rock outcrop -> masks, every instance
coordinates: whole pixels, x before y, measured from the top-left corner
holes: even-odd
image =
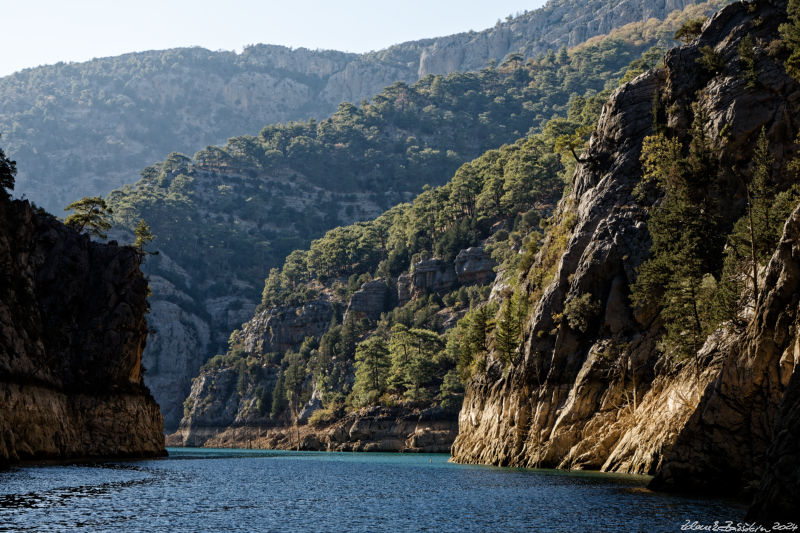
[[[729,5],[707,22],[698,40],[666,54],[664,69],[648,72],[616,90],[607,103],[575,177],[571,194],[561,204],[556,219],[569,237],[565,245],[553,238],[544,247],[564,246],[551,283],[543,287],[525,331],[519,358],[508,369],[495,360],[468,386],[452,456],[458,461],[507,465],[597,469],[658,475],[653,486],[687,489],[711,488],[739,494],[755,487],[762,474],[778,408],[795,365],[795,321],[800,265],[797,261],[797,212],[788,221],[782,242],[769,264],[755,320],[744,335],[723,328],[710,336],[693,362],[676,363],[656,349],[662,327],[650,309],[632,309],[627,300],[637,269],[651,248],[647,225],[649,204],[631,193],[643,174],[639,160],[643,138],[653,132],[653,104],[655,97],[667,111],[668,127],[685,132],[691,122],[691,101],[709,117],[706,130],[720,161],[743,172],[750,164],[754,139],[764,127],[776,168],[785,168],[794,149],[790,142],[800,125],[800,87],[784,73],[780,55],[766,51],[785,15],[785,4],[760,1]],[[564,319],[565,303],[587,294],[599,304],[579,330]],[[753,39],[758,83],[750,88],[736,47],[747,34]],[[724,184],[730,224],[743,213],[743,194],[738,183]],[[714,72],[699,68],[700,48],[708,46],[720,64]],[[779,428],[772,457],[792,457],[792,452],[780,447],[789,434]],[[774,475],[764,489],[792,482],[792,478]]]
[[[350,298],[344,317],[344,322],[352,319],[357,320],[363,318],[374,321],[378,319],[381,313],[389,310],[392,298],[392,294],[385,279],[381,278],[364,283]]]
[[[282,353],[288,350],[298,350],[307,337],[320,338],[328,329],[335,315],[334,307],[330,301],[322,297],[316,300],[297,306],[274,307],[263,310],[243,325],[238,335],[238,341],[244,353],[252,356],[257,360],[249,361],[242,358],[217,356],[201,367],[198,375],[192,379],[190,391],[185,400],[181,399],[182,411],[175,426],[176,430],[170,442],[188,446],[201,446],[209,439],[223,432],[228,428],[244,426],[263,427],[274,426],[276,422],[270,419],[270,405],[279,370],[277,366],[268,363],[272,354]],[[386,290],[385,281],[379,284]]]
[[[781,401],[800,357],[800,332],[797,327],[800,316],[797,311],[800,303],[800,208],[787,221],[782,239],[768,266],[755,317],[744,334],[738,337],[723,354],[724,364],[720,373],[706,391],[693,416],[682,430],[652,485],[660,489],[705,491],[717,493],[753,492],[758,486],[766,465],[767,450],[772,442],[776,418]],[[791,410],[791,399],[787,408]]]
[[[455,259],[454,265],[457,277],[458,283],[462,285],[484,284],[492,281],[495,277],[495,271],[496,263],[486,251],[482,245],[465,249],[459,252]]]
[[[439,38],[423,48],[419,58],[419,77],[430,74],[443,74],[459,70],[471,70],[480,68],[493,59],[498,60],[513,52],[521,52],[524,57],[529,57],[565,46],[569,48],[581,43],[594,36],[606,33],[615,28],[631,22],[645,21],[651,18],[663,18],[669,13],[694,3],[683,0],[668,0],[664,2],[649,2],[645,0],[624,0],[617,2],[568,0],[549,2],[541,8],[500,22],[493,28],[480,32],[465,33]]]
[[[433,258],[420,261],[414,264],[411,273],[411,293],[412,299],[432,293],[444,294],[456,286],[458,279],[455,271],[453,265],[438,258]]]
[[[0,200],[0,372],[0,463],[32,460],[89,457],[137,457],[165,455],[162,419],[157,405],[142,381],[141,356],[147,334],[146,311],[147,284],[139,269],[139,257],[133,248],[92,242],[26,202]]]
[[[239,365],[225,365],[213,366],[202,371],[200,375],[192,381],[192,388],[189,396],[184,403],[184,417],[179,428],[172,438],[177,444],[184,446],[202,446],[209,439],[231,427],[246,425],[259,427],[272,425],[269,416],[269,401],[277,378],[278,370],[273,366],[257,364],[248,366],[243,360]]]
[[[800,471],[797,467],[800,462],[800,449],[797,444],[800,440],[800,373],[796,369],[782,401],[773,430],[773,441],[768,451],[761,483],[747,518],[764,522],[797,520],[798,514],[797,496],[800,492]]]
[[[290,349],[296,349],[306,337],[319,337],[329,328],[334,311],[331,303],[323,298],[296,307],[290,306],[270,308],[260,312],[251,320],[244,324],[242,331],[245,352],[265,354],[272,352],[284,352]]]
[[[398,305],[402,306],[412,300],[412,278],[410,273],[404,272],[398,276],[397,285],[398,301]]]

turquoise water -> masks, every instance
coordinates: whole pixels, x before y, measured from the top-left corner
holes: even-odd
[[[644,489],[647,479],[642,477],[456,465],[448,462],[448,455],[366,454],[240,450],[170,449],[170,457],[156,460],[53,466],[23,467],[0,473],[0,531],[312,531],[329,532],[357,531],[555,531],[679,531],[688,520],[709,523],[726,520],[740,521],[746,508],[730,502],[655,494]]]

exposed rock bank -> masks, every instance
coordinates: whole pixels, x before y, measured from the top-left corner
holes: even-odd
[[[415,410],[398,408],[384,408],[376,407],[349,414],[330,425],[317,427],[309,425],[302,425],[298,427],[261,427],[253,426],[218,428],[208,428],[202,432],[204,437],[202,446],[211,447],[330,451],[398,452],[449,453],[458,428],[455,414],[438,409]],[[186,434],[182,429],[168,437],[168,444],[179,446],[192,444],[186,442]]]

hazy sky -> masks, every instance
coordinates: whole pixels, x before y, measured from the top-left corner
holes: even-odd
[[[399,42],[487,28],[508,15],[536,8],[544,4],[544,0],[294,0],[2,0],[3,29],[0,34],[0,77],[25,68],[65,61],[81,61],[135,51],[199,45],[209,49],[240,50],[245,45],[258,43],[279,44],[293,47],[322,48],[361,52],[380,49]]]

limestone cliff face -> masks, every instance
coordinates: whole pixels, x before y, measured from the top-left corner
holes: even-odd
[[[644,0],[627,0],[608,2],[593,0],[588,2],[577,0],[549,1],[544,7],[507,20],[486,31],[463,33],[437,39],[423,49],[420,55],[418,73],[420,77],[430,74],[444,74],[455,71],[472,70],[484,67],[492,60],[498,60],[510,53],[520,52],[526,58],[565,46],[569,48],[577,45],[594,36],[607,33],[613,29],[632,22],[646,21],[651,18],[663,18],[674,10],[679,10],[696,2],[684,0],[670,0],[655,2]]]
[[[279,369],[268,362],[268,354],[296,350],[307,337],[319,338],[329,328],[335,312],[332,303],[323,297],[299,306],[275,307],[263,310],[243,325],[239,337],[244,354],[255,356],[259,360],[248,362],[243,359],[219,360],[216,364],[214,359],[191,380],[191,389],[184,402],[182,397],[183,409],[178,418],[179,424],[173,440],[181,445],[190,446],[201,446],[209,439],[231,427],[249,426],[262,427],[275,425],[276,421],[270,420],[270,404]],[[175,397],[179,392],[173,391],[171,397]]]
[[[569,236],[550,284],[544,288],[526,328],[519,358],[507,369],[495,360],[469,385],[452,454],[457,461],[510,465],[600,469],[621,472],[655,474],[681,488],[709,473],[709,484],[740,492],[748,482],[758,478],[779,403],[795,363],[793,326],[798,266],[794,258],[795,216],[788,222],[784,239],[769,265],[758,317],[744,336],[721,330],[710,336],[698,354],[698,364],[675,364],[656,350],[661,328],[649,309],[632,310],[628,296],[638,268],[650,248],[646,206],[631,194],[642,173],[639,159],[642,139],[652,132],[654,96],[670,111],[668,125],[680,131],[691,123],[689,102],[696,100],[709,117],[707,131],[721,162],[746,170],[757,133],[765,127],[777,168],[785,166],[791,153],[800,102],[797,84],[786,76],[779,58],[765,52],[785,14],[785,3],[732,4],[711,19],[696,42],[667,53],[664,69],[648,72],[617,90],[606,104],[584,160],[574,178],[572,193],[562,203],[557,221]],[[600,305],[583,332],[572,327],[563,317],[566,302],[588,293]],[[737,53],[738,42],[748,33],[755,40],[758,86],[749,90]],[[699,47],[711,46],[724,66],[712,73],[698,68]],[[726,188],[732,221],[742,213],[742,194],[735,182]],[[556,238],[544,245],[557,246]]]
[[[213,358],[193,377],[188,397],[181,398],[182,409],[176,431],[168,437],[171,444],[186,446],[262,446],[297,447],[293,431],[282,427],[291,423],[287,416],[270,419],[270,404],[279,373],[278,356],[290,350],[299,350],[304,340],[309,337],[319,340],[328,330],[335,319],[343,323],[354,322],[373,327],[382,314],[417,298],[463,286],[488,283],[494,276],[495,263],[482,246],[462,250],[453,262],[434,259],[416,262],[411,273],[403,273],[397,278],[378,278],[365,283],[347,298],[328,287],[322,287],[317,299],[298,305],[279,306],[260,310],[234,334],[237,352]],[[303,448],[345,451],[448,451],[455,437],[457,428],[455,412],[436,409],[421,414],[415,410],[391,409],[372,414],[348,415],[325,429],[305,427],[302,434],[311,436]],[[346,394],[354,381],[353,359],[345,358],[336,362],[336,380]],[[298,411],[299,424],[306,425],[313,413],[323,408],[320,392],[315,387],[312,396]],[[446,307],[439,311],[442,331],[454,326],[467,310]],[[370,437],[351,436],[350,427],[365,424],[369,419]],[[174,399],[179,393],[174,386],[164,394]],[[432,426],[417,426],[418,421],[436,420]],[[343,284],[346,279],[332,280]]]
[[[797,497],[800,492],[800,469],[796,468],[800,461],[800,449],[797,444],[800,440],[800,372],[795,371],[783,398],[773,431],[773,440],[768,452],[761,483],[750,511],[749,518],[761,520],[789,520],[796,519],[798,514]]]
[[[248,366],[240,365],[206,369],[198,377],[193,380],[191,392],[184,405],[184,418],[177,434],[182,446],[202,446],[209,439],[231,427],[247,426],[270,426],[269,408],[264,395],[271,393],[277,379],[277,368],[265,365]]]
[[[296,307],[290,306],[270,308],[259,313],[251,320],[244,324],[242,331],[244,338],[245,351],[249,353],[258,353],[283,352],[290,349],[296,349],[306,337],[320,337],[330,325],[334,312],[331,303],[325,299],[320,299]]]
[[[148,328],[145,320],[147,284],[139,269],[139,260],[134,249],[95,243],[67,228],[50,216],[36,211],[26,202],[0,200],[0,403],[0,462],[56,458],[111,456],[156,456],[164,453],[161,412],[142,381],[141,356]]]
[[[723,354],[724,362],[720,373],[706,390],[700,403],[667,457],[664,466],[652,483],[655,488],[705,490],[717,492],[755,491],[764,473],[767,451],[774,438],[777,413],[800,356],[800,333],[798,329],[800,288],[800,208],[787,221],[782,239],[767,269],[755,317],[744,334],[734,340]],[[797,406],[791,395],[787,395],[783,425],[785,431],[794,431],[786,419]],[[781,455],[786,453],[778,443],[774,453]],[[789,471],[798,471],[796,463]]]

